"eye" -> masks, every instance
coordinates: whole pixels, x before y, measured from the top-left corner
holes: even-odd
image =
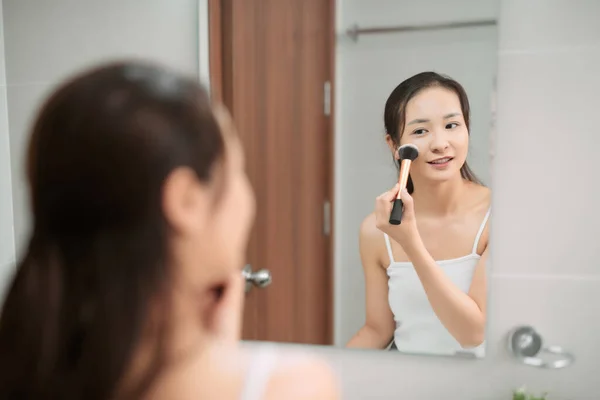
[[[448,123],[445,128],[448,129],[453,129],[459,126],[459,125],[460,124],[452,122],[454,123]]]
[[[416,135],[420,135],[425,133],[428,132],[424,129],[418,129],[412,132],[412,133]]]

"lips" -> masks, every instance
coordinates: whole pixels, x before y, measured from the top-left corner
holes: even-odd
[[[436,165],[437,164],[444,164],[452,160],[454,158],[452,157],[446,157],[442,158],[439,158],[435,160],[429,161],[427,162],[430,164]]]

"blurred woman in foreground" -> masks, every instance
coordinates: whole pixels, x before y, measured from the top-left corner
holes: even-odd
[[[147,63],[120,63],[86,71],[60,87],[44,105],[34,125],[27,156],[27,170],[33,219],[33,233],[5,300],[0,321],[0,399],[124,399],[136,398],[186,399],[337,399],[337,388],[331,371],[323,362],[307,357],[291,360],[265,347],[252,356],[239,349],[244,287],[241,274],[249,233],[254,217],[254,196],[244,171],[243,152],[227,111],[212,105],[206,92],[197,83]]]

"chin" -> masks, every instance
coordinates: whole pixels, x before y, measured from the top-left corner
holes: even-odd
[[[440,183],[453,180],[454,179],[458,176],[460,176],[460,170],[449,170],[447,171],[436,171],[432,173],[428,173],[428,174],[424,176],[425,179],[432,182],[436,182]]]

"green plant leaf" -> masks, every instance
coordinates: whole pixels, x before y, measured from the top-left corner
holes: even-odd
[[[542,395],[538,396],[533,395],[529,393],[527,393],[526,389],[523,387],[513,391],[513,396],[512,400],[547,400],[547,393],[543,393]]]

